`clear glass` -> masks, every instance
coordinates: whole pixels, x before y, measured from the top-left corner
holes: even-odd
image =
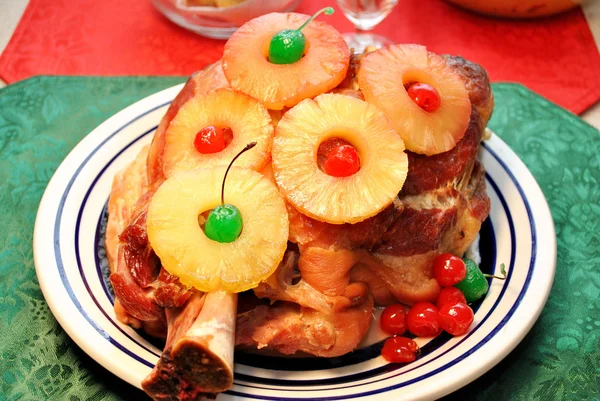
[[[343,35],[349,47],[358,53],[363,52],[366,47],[380,48],[390,44],[395,44],[392,41],[382,36],[368,32],[386,18],[397,4],[399,0],[336,0],[339,6],[345,15],[355,26],[355,33],[347,33]]]

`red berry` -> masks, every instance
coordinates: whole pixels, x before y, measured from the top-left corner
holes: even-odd
[[[435,88],[430,85],[423,83],[415,83],[409,86],[407,91],[410,98],[420,107],[424,110],[428,112],[434,112],[440,107],[441,101],[439,94]]]
[[[203,154],[208,154],[217,153],[221,151],[226,148],[225,139],[225,132],[229,128],[218,128],[214,126],[207,126],[199,131],[196,135],[194,142],[194,146],[197,151]]]
[[[444,287],[450,287],[462,281],[466,276],[466,265],[462,259],[451,254],[447,253],[437,256],[433,263],[433,273],[434,277],[439,284]]]
[[[404,305],[395,304],[389,306],[385,308],[381,315],[380,322],[381,329],[390,334],[399,335],[405,333],[407,329],[406,320],[406,313]]]
[[[444,305],[439,312],[439,318],[442,328],[449,333],[455,336],[458,336],[466,333],[469,329],[474,319],[474,314],[470,307],[464,303],[449,303]]]
[[[344,177],[351,176],[360,170],[360,161],[358,153],[354,147],[350,145],[339,145],[332,149],[328,155],[323,165],[323,169],[328,175],[336,177]]]
[[[458,288],[452,287],[444,287],[440,292],[437,300],[436,305],[439,309],[446,304],[450,303],[454,304],[455,303],[462,303],[467,304],[466,299],[464,295]]]
[[[416,354],[419,350],[419,348],[415,341],[405,337],[391,337],[386,340],[382,349],[382,355],[388,362],[400,363],[411,362],[416,359]]]
[[[443,330],[439,321],[439,312],[434,304],[427,302],[419,302],[411,308],[407,315],[407,322],[408,330],[416,336],[431,337],[437,336]]]

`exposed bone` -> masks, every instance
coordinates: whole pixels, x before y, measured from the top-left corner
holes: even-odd
[[[184,307],[177,311],[171,310],[167,316],[169,323],[169,334],[166,346],[159,361],[153,370],[142,382],[143,389],[155,400],[195,400],[203,397],[214,398],[216,393],[227,390],[233,384],[233,358],[235,339],[235,329],[237,305],[237,294],[218,291],[201,295],[196,293],[190,298]]]
[[[166,309],[166,313],[168,328],[168,334],[165,345],[164,350],[169,349],[173,343],[184,336],[198,317],[204,305],[204,302],[206,298],[205,294],[198,293],[194,293],[184,307],[176,309]]]

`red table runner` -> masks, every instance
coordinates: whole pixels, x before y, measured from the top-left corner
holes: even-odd
[[[160,15],[147,0],[31,0],[10,42],[0,57],[0,77],[10,83],[38,74],[83,75],[188,75],[221,57],[224,42],[201,37],[176,26]],[[493,81],[514,81],[519,82],[575,113],[580,113],[600,99],[600,56],[584,16],[579,8],[558,16],[544,19],[523,21],[487,18],[461,10],[442,1],[426,0],[400,0],[400,5],[374,30],[400,43],[419,43],[438,53],[458,54],[484,65]],[[352,30],[352,26],[339,10],[332,17],[321,17],[343,32]],[[326,3],[319,0],[305,0],[297,11],[311,14]]]

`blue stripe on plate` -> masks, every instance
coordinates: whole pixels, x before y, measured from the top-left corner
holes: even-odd
[[[90,296],[97,307],[111,324],[125,336],[150,353],[160,358],[160,355],[150,348],[141,343],[124,331],[122,327],[114,321],[104,309],[103,309],[90,288],[86,277],[85,276],[80,256],[79,235],[81,223],[82,215],[90,195],[98,181],[111,164],[124,152],[145,136],[156,130],[157,126],[155,126],[137,137],[129,143],[114,156],[101,170],[96,176],[92,182],[82,201],[77,217],[75,229],[75,246],[76,260],[81,277],[82,276],[83,282]],[[154,366],[151,362],[144,359],[145,363]],[[104,290],[108,297],[108,288],[104,288]],[[102,281],[102,286],[104,287],[104,281]],[[94,243],[97,244],[96,240]]]
[[[109,302],[114,306],[114,295],[109,285],[108,285],[110,273],[110,266],[108,266],[108,257],[106,251],[105,241],[108,218],[108,200],[99,216],[94,241],[96,248],[94,255],[97,273],[101,281],[104,292]]]

